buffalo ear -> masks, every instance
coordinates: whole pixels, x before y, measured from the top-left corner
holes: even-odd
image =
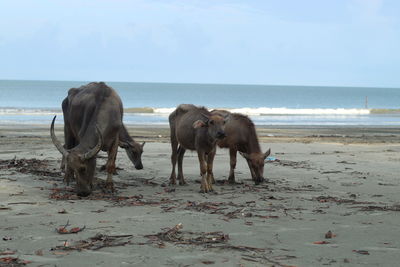
[[[141,145],[142,150],[146,142],[144,141]]]
[[[198,120],[193,123],[193,128],[198,129],[196,128],[206,127],[206,123],[205,122],[201,120]]]
[[[127,142],[119,141],[119,147],[126,149],[130,147],[130,144]]]
[[[268,151],[266,151],[264,155],[264,159],[266,159],[271,153],[271,149],[268,149]]]
[[[245,159],[250,160],[250,155],[246,153],[240,152],[239,152],[241,156],[243,156]]]

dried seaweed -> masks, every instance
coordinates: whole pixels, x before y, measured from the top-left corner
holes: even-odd
[[[65,241],[63,245],[52,248],[51,247],[51,251],[57,251],[61,250],[68,251],[74,250],[78,251],[87,250],[98,250],[102,248],[107,247],[123,246],[131,243],[131,239],[134,235],[115,235],[111,236],[111,235],[98,234],[85,240],[81,240],[77,241],[71,244]]]
[[[320,196],[312,198],[312,200],[317,201],[321,203],[332,202],[339,204],[372,204],[375,202],[357,201],[353,199],[341,199],[337,197],[327,196]]]
[[[136,206],[155,205],[159,205],[174,202],[168,198],[163,198],[156,200],[148,200],[144,199],[143,195],[122,196],[118,196],[118,195],[100,192],[94,192],[87,197],[81,197],[77,196],[75,190],[69,187],[65,187],[61,188],[54,188],[50,189],[51,192],[49,196],[50,199],[59,200],[76,200],[80,199],[91,200],[101,200],[110,202],[117,206]]]
[[[360,208],[361,211],[400,211],[400,205],[395,205],[391,206],[363,206],[351,207],[354,208]]]
[[[230,238],[228,234],[223,233],[222,231],[208,232],[200,232],[182,231],[183,227],[182,224],[178,224],[171,228],[164,229],[164,231],[153,235],[145,235],[146,238],[148,238],[151,244],[154,244],[161,248],[165,247],[164,241],[178,245],[185,245],[202,246],[206,248],[231,249],[233,250],[246,251],[263,252],[266,250],[262,248],[256,248],[248,246],[238,245],[232,245],[227,243]]]
[[[19,172],[32,174],[40,176],[57,177],[61,177],[61,174],[62,175],[60,171],[54,171],[48,170],[50,164],[50,160],[40,160],[35,158],[29,159],[16,159],[16,157],[10,160],[0,160],[0,169],[14,169]]]
[[[23,260],[19,258],[13,257],[7,256],[9,257],[1,257],[0,260],[0,267],[7,267],[5,266],[15,267],[24,266],[30,263],[31,263],[31,261]]]

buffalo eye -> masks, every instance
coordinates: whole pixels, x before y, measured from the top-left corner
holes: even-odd
[[[212,120],[210,120],[209,123],[210,125],[214,125],[214,121]]]

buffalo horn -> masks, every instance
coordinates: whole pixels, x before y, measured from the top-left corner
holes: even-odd
[[[96,133],[98,137],[98,142],[94,148],[93,148],[89,151],[84,154],[82,158],[85,160],[91,159],[93,157],[99,152],[102,146],[102,137],[97,125],[96,123]]]
[[[61,154],[65,157],[68,155],[68,151],[64,148],[60,141],[59,141],[55,135],[54,130],[54,125],[56,117],[55,115],[54,118],[53,118],[50,130],[51,138],[53,143]]]

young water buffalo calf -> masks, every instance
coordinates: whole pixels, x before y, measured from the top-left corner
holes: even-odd
[[[258,184],[264,181],[263,175],[265,158],[269,156],[270,152],[270,148],[265,154],[261,150],[256,133],[255,127],[251,119],[244,115],[237,113],[233,113],[223,110],[213,110],[210,114],[229,117],[225,126],[226,137],[221,140],[218,140],[218,146],[222,148],[229,148],[230,156],[230,171],[228,181],[231,183],[235,183],[235,179],[234,170],[236,166],[236,162],[237,150],[246,159],[254,182]]]
[[[171,138],[172,154],[171,158],[172,166],[172,172],[170,178],[170,184],[176,184],[176,180],[175,167],[177,159],[178,161],[178,177],[180,185],[186,184],[182,170],[183,157],[186,149],[197,151],[200,165],[200,170],[202,178],[201,183],[201,191],[206,193],[212,190],[213,174],[212,170],[213,166],[213,162],[216,150],[216,141],[225,137],[224,127],[225,123],[225,118],[217,114],[213,115],[205,108],[187,104],[182,104],[176,108],[176,110],[170,114],[169,121],[171,132]]]

